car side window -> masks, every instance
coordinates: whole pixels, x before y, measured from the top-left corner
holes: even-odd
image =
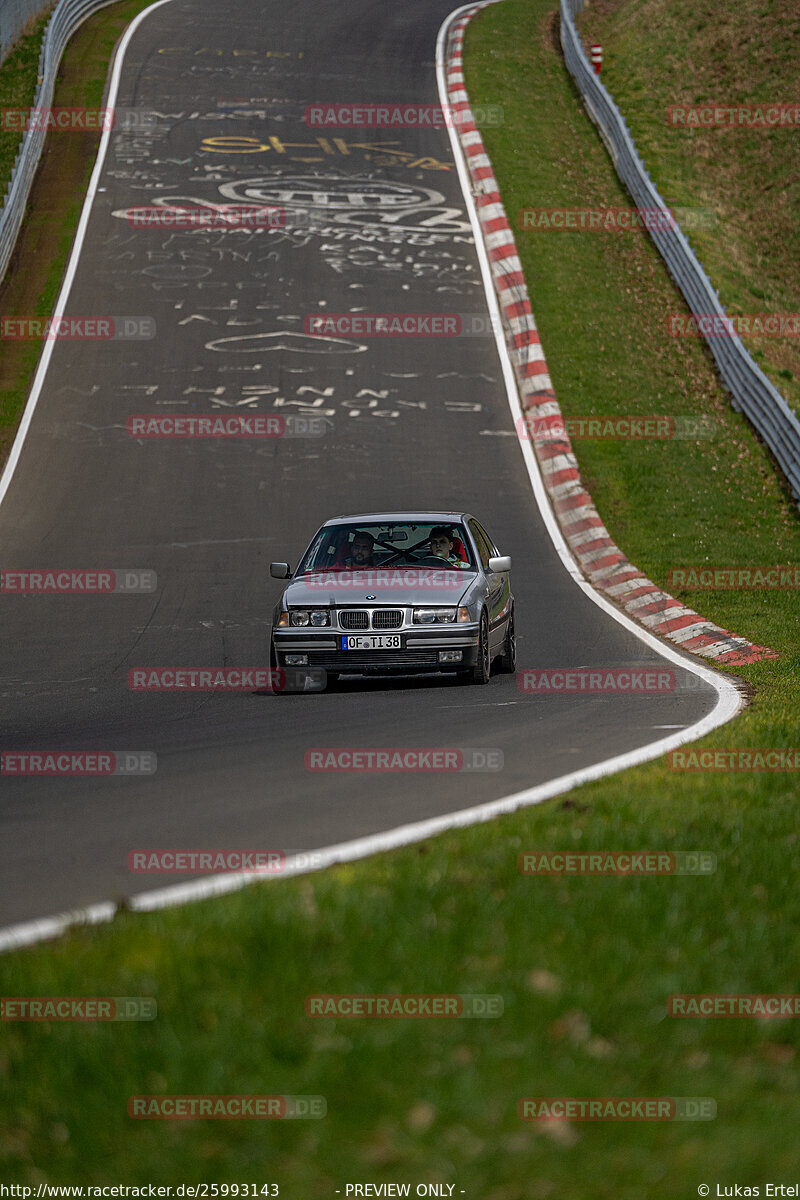
[[[491,547],[485,534],[475,519],[469,520],[469,527],[477,547],[480,559],[484,570],[488,569],[488,565],[489,559],[492,555]]]
[[[483,527],[476,521],[476,525],[490,549],[491,556],[495,556],[499,553],[495,544]]]

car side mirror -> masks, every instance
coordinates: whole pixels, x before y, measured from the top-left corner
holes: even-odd
[[[270,573],[271,577],[279,579],[285,579],[290,577],[291,573],[290,565],[285,562],[272,562],[270,565]]]
[[[490,557],[488,563],[488,570],[492,573],[498,573],[510,571],[511,567],[511,556],[497,556],[495,557]]]

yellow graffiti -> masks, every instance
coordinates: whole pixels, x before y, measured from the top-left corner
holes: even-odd
[[[324,161],[327,156],[348,156],[353,152],[360,152],[365,159],[374,161],[378,164],[398,163],[409,167],[430,170],[450,170],[452,166],[433,157],[414,157],[413,153],[399,148],[398,142],[347,142],[344,138],[319,136],[307,142],[297,143],[288,142],[276,136],[269,136],[264,139],[241,135],[221,135],[204,138],[200,147],[200,153],[217,154],[260,154],[270,152],[286,156],[292,160],[306,163]],[[299,150],[313,151],[311,154],[290,153]]]

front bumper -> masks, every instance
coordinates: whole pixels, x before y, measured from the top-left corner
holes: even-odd
[[[349,650],[341,648],[344,631],[326,628],[319,631],[274,629],[272,634],[278,668],[286,668],[286,654],[307,656],[307,666],[322,668],[330,672],[374,675],[458,671],[472,666],[477,662],[479,629],[477,625],[462,625],[452,629],[432,629],[429,625],[395,631],[401,637],[401,648],[386,650]],[[440,653],[460,653],[459,660],[441,662]]]

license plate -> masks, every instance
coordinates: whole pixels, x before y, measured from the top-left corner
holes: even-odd
[[[402,649],[402,644],[400,635],[341,635],[341,649],[348,651]]]

